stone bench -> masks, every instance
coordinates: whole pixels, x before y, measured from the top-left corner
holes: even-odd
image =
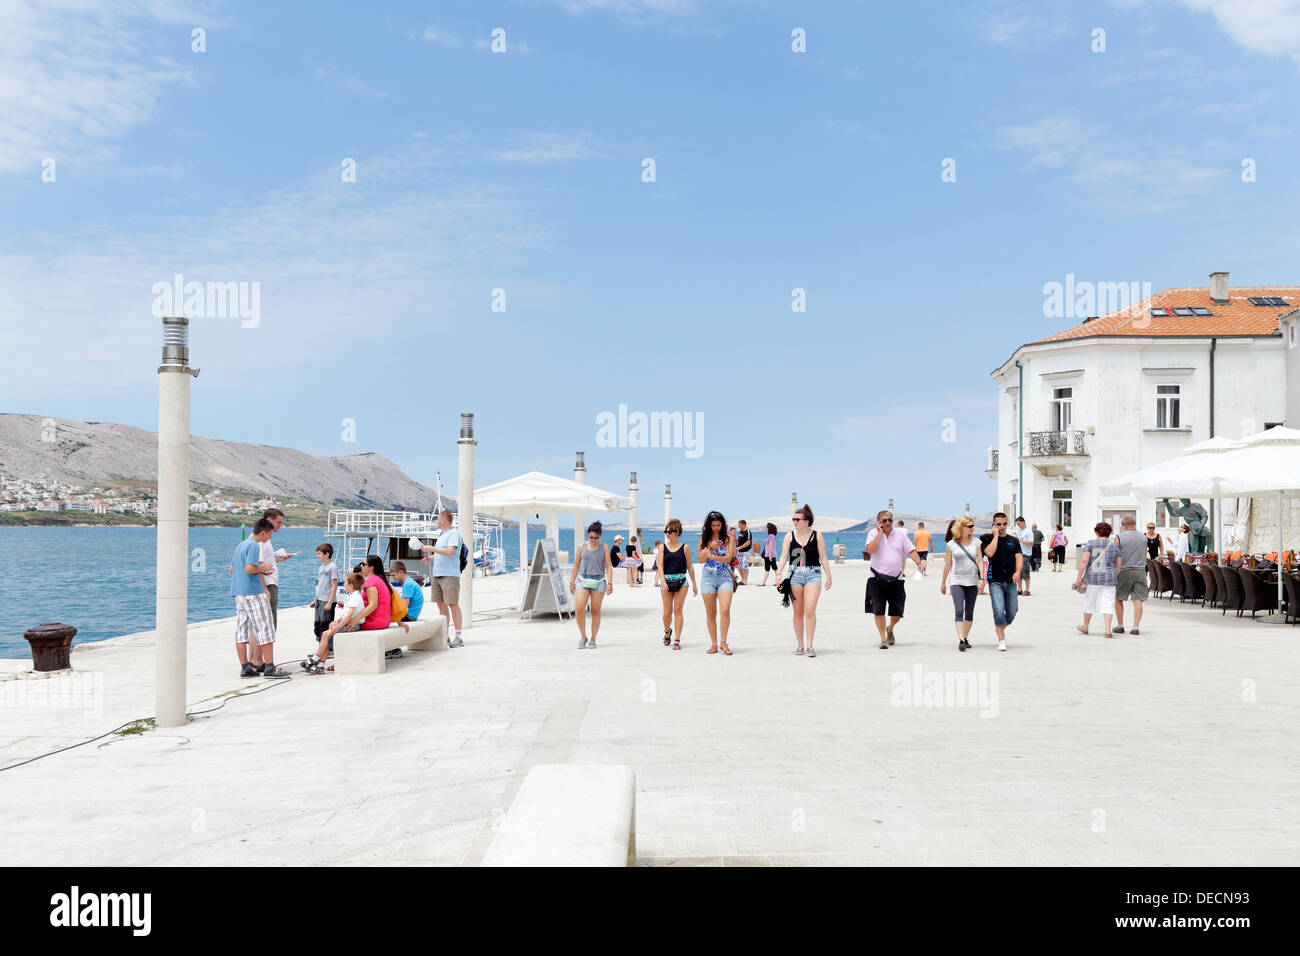
[[[440,651],[446,647],[448,619],[435,613],[429,617],[408,623],[409,633],[394,623],[385,629],[338,632],[334,638],[334,668],[337,675],[371,675],[384,673],[386,669],[385,652],[404,647],[411,652],[425,652]]]
[[[480,865],[487,867],[546,867],[634,866],[636,861],[635,836],[635,776],[631,767],[614,765],[538,765],[531,768]]]

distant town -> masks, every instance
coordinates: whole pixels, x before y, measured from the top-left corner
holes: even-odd
[[[70,483],[45,476],[21,478],[0,473],[0,523],[17,524],[72,523],[117,524],[153,524],[157,517],[156,487],[149,483],[87,485]],[[249,494],[220,489],[211,489],[204,491],[191,491],[189,510],[196,524],[238,525],[272,507],[283,509],[290,523],[324,525],[327,509],[314,503],[285,501],[271,496],[253,497]]]

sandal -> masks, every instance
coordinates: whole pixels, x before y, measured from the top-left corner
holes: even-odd
[[[716,654],[718,650],[717,646],[712,646],[707,649],[706,653],[711,654]]]
[[[1080,632],[1081,634],[1088,635],[1089,631],[1082,625],[1076,625],[1076,630]]]
[[[724,654],[728,656],[732,656],[732,651],[725,642],[722,642],[720,646]]]
[[[681,648],[680,641],[675,639],[672,643],[672,650],[680,650]]]
[[[671,628],[669,628],[664,631],[663,645],[668,647],[671,643]]]

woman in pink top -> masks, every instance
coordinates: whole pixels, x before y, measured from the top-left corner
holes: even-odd
[[[365,618],[361,626],[362,630],[385,629],[391,624],[391,589],[380,557],[376,555],[368,555],[363,562],[363,569],[367,574],[363,589],[365,604]]]

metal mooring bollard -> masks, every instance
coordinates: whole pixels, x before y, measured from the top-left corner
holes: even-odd
[[[72,639],[77,632],[77,628],[59,623],[50,622],[37,625],[24,632],[24,638],[30,643],[34,670],[40,672],[70,669],[70,647]]]

